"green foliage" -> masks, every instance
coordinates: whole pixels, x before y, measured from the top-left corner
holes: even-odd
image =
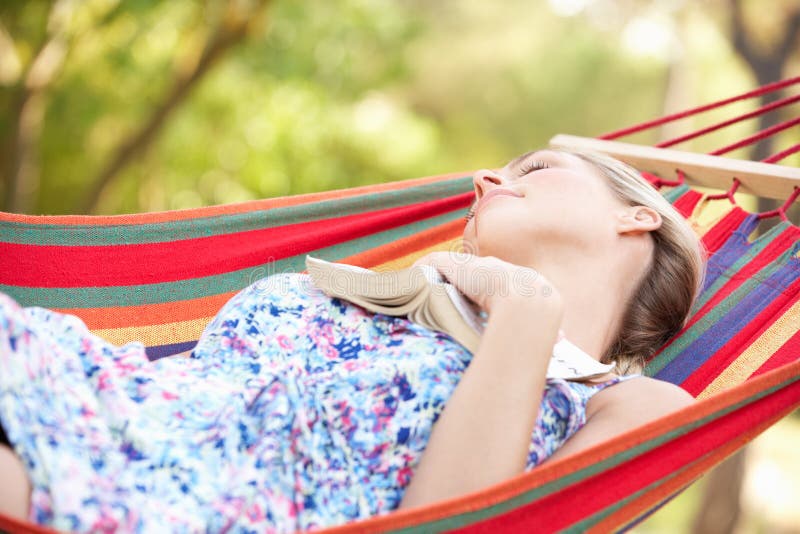
[[[660,114],[668,65],[663,59],[635,56],[621,45],[620,26],[592,24],[589,17],[557,17],[545,1],[508,0],[502,3],[353,0],[305,2],[276,1],[242,43],[230,49],[173,109],[152,140],[106,187],[96,211],[108,213],[173,209],[337,188],[503,164],[509,157],[546,143],[551,136],[562,132],[592,136]],[[45,109],[40,138],[35,151],[40,179],[31,212],[66,213],[78,211],[92,181],[119,149],[144,123],[183,73],[190,68],[231,7],[247,2],[173,0],[169,2],[90,0],[67,5],[61,28],[68,44],[64,65],[43,92]],[[8,141],[25,69],[54,28],[50,2],[4,2],[0,7],[2,27],[13,39],[15,53],[24,73],[0,88],[0,140]],[[701,57],[706,79],[719,69],[744,86],[748,80],[730,59],[709,68],[706,56]],[[712,92],[704,82],[703,96]]]

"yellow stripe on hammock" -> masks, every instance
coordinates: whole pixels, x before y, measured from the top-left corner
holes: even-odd
[[[787,342],[797,331],[797,326],[800,322],[800,300],[784,313],[768,328],[730,364],[699,394],[697,398],[704,398],[718,392],[744,382]]]
[[[91,332],[116,345],[120,345],[134,341],[139,341],[148,347],[172,344],[198,340],[206,326],[214,317],[204,317],[196,319],[155,325],[147,325],[108,329],[98,329]]]

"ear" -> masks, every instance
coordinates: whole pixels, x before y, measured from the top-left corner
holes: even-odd
[[[617,230],[619,234],[626,233],[640,233],[653,231],[658,229],[662,223],[661,215],[655,210],[646,206],[637,205],[627,207],[618,214]]]

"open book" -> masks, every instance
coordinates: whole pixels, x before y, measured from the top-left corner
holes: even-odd
[[[433,267],[426,265],[419,265],[399,271],[379,272],[345,264],[333,263],[307,256],[306,261],[307,270],[315,285],[329,296],[352,302],[372,312],[393,316],[405,316],[411,321],[433,330],[446,333],[474,354],[477,350],[485,325],[486,316],[478,307],[464,296]],[[614,364],[602,364],[566,339],[562,339],[555,344],[547,372],[547,378],[584,379],[605,374],[614,369]]]

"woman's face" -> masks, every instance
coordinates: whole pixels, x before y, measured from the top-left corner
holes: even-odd
[[[614,244],[619,232],[619,218],[627,206],[615,197],[604,176],[594,166],[578,157],[567,153],[544,150],[526,154],[514,160],[498,171],[484,170],[477,171],[473,178],[476,200],[471,211],[474,215],[468,222],[464,231],[464,247],[466,252],[483,256],[491,255],[518,264],[529,264],[551,247],[572,247],[578,251],[606,250]]]

